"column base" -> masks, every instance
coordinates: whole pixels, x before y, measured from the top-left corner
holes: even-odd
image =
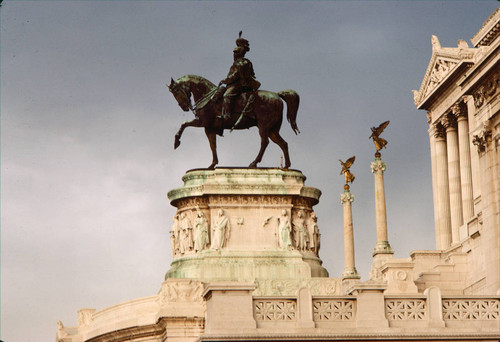
[[[373,252],[372,256],[374,256],[378,254],[394,254],[394,251],[390,245],[388,241],[378,241],[376,245]]]
[[[342,274],[342,280],[347,279],[360,279],[361,277],[357,271],[355,267],[348,267],[350,268],[345,268],[344,272]]]

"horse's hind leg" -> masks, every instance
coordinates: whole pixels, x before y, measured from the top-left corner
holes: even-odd
[[[288,145],[286,141],[281,137],[278,131],[271,131],[269,134],[269,138],[281,148],[284,154],[285,159],[285,163],[284,168],[287,169],[291,166],[291,164],[288,149]]]
[[[218,163],[217,151],[216,144],[216,132],[211,130],[207,128],[205,128],[205,132],[209,142],[212,153],[212,157],[213,157],[212,163],[208,168],[208,169],[213,170]]]
[[[259,162],[261,162],[264,153],[269,143],[269,136],[268,138],[269,133],[267,129],[263,128],[259,128],[259,132],[261,139],[261,147],[258,155],[254,161],[248,166],[251,168],[255,168]]]

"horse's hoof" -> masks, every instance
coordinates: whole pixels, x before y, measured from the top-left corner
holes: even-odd
[[[252,162],[249,166],[249,168],[257,168],[257,163],[256,162]]]
[[[210,170],[214,170],[216,165],[217,164],[212,164],[206,169]]]
[[[176,149],[180,146],[180,142],[181,143],[179,139],[176,138],[174,144],[174,149]]]

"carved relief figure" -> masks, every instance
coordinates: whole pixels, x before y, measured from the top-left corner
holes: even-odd
[[[194,242],[194,249],[196,252],[201,251],[205,249],[209,242],[208,227],[208,223],[204,213],[196,206],[197,213],[197,217],[195,223],[195,234],[196,234]]]
[[[217,216],[212,229],[213,230],[212,249],[219,250],[226,244],[227,244],[227,240],[229,236],[230,227],[229,224],[229,218],[225,215],[223,209],[218,209]]]
[[[180,216],[180,224],[179,222],[180,230],[180,237],[179,241],[180,249],[180,253],[183,254],[193,249],[193,234],[192,230],[193,230],[192,224],[184,211]]]
[[[315,212],[311,212],[311,216],[310,214],[311,221],[308,226],[309,244],[309,246],[310,250],[316,252],[316,255],[319,251],[320,243],[320,235],[318,226],[317,222],[317,218]]]
[[[292,249],[291,231],[290,218],[289,218],[287,210],[282,210],[282,214],[281,215],[278,219],[278,226],[279,240],[278,238],[280,248],[284,250],[288,250]]]
[[[178,254],[179,254],[180,250],[179,239],[179,216],[180,215],[176,214],[173,219],[173,223],[170,231],[170,235],[172,250],[172,252],[174,256]]]
[[[304,212],[302,210],[298,211],[297,217],[294,221],[293,224],[295,247],[300,250],[305,250],[307,246],[308,236],[306,225]]]

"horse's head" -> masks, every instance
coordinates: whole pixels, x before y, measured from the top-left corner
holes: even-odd
[[[174,81],[172,77],[170,85],[167,84],[167,86],[170,92],[171,92],[178,103],[182,110],[187,112],[191,107],[192,109],[191,98],[191,93],[189,89],[185,89],[184,84],[180,83],[182,82]]]

